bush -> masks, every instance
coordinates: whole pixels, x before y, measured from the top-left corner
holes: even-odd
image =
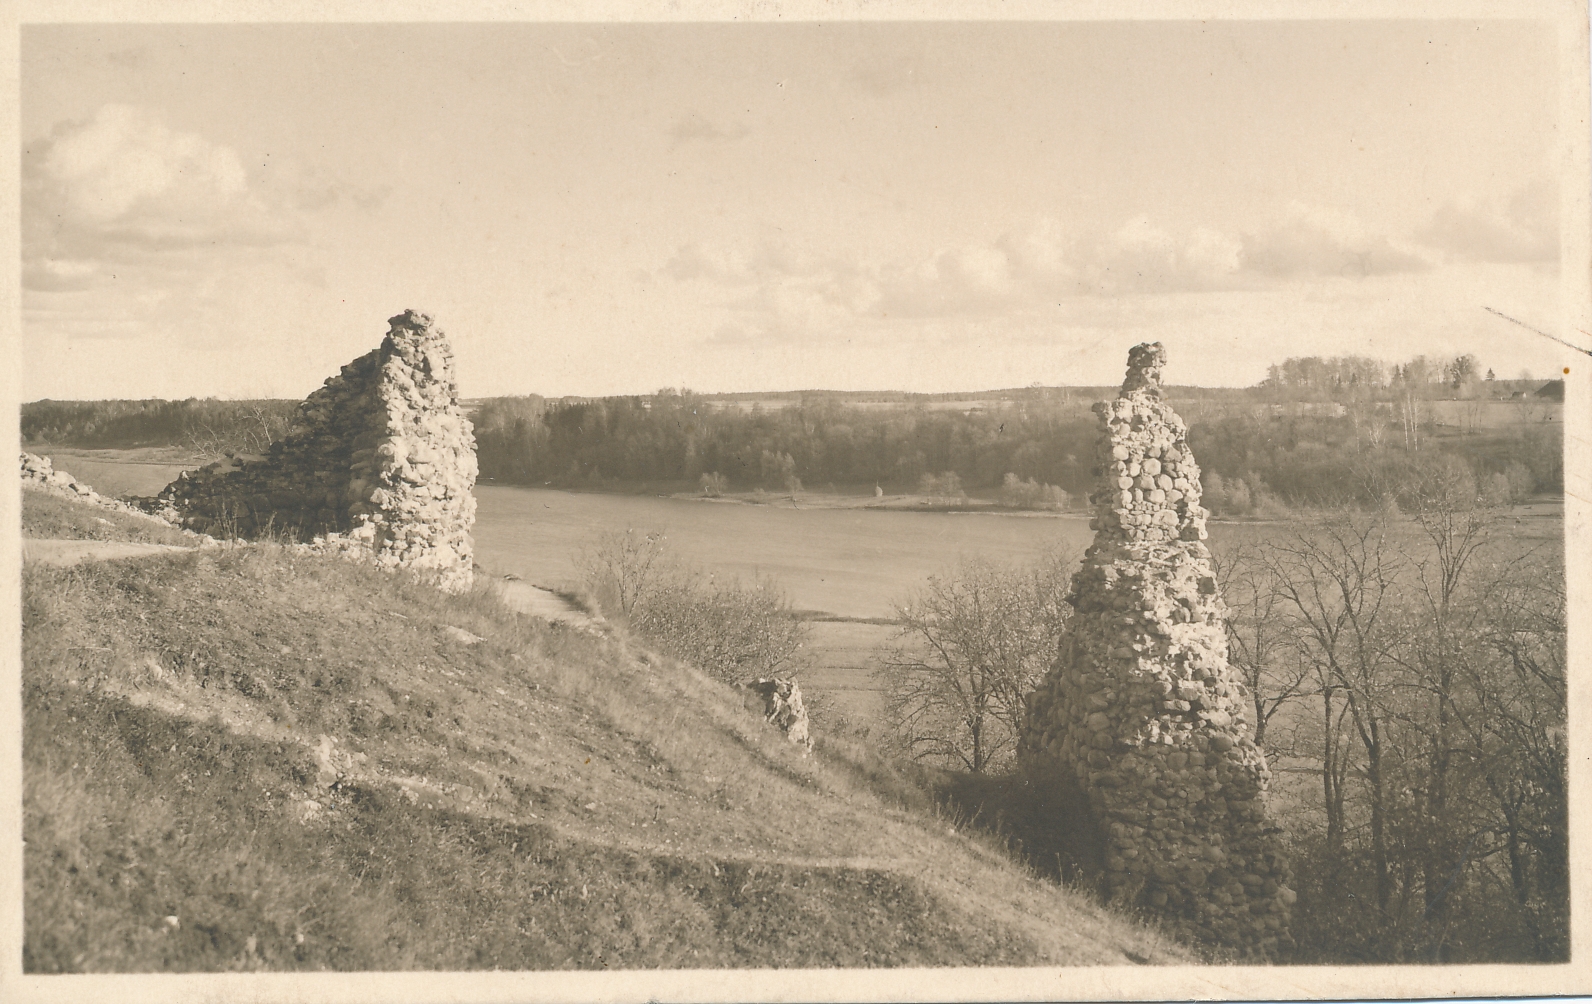
[[[722,582],[696,571],[679,568],[665,556],[666,536],[660,531],[631,529],[601,535],[578,556],[587,589],[606,613],[627,623],[631,629],[660,650],[728,683],[755,676],[792,675],[802,668],[808,631],[806,625],[795,617],[785,594],[772,581],[762,580],[748,587],[737,580]]]
[[[1070,499],[1069,494],[1058,486],[1040,483],[1033,478],[1023,481],[1012,473],[1006,473],[999,497],[1001,504],[1013,508],[1059,510],[1066,509]]]
[[[699,480],[702,496],[716,498],[722,496],[727,487],[727,481],[724,476],[716,472],[702,473]]]
[[[662,569],[660,564],[665,544],[663,531],[644,531],[628,528],[622,532],[612,532],[600,535],[576,556],[576,563],[591,594],[600,609],[610,617],[629,618]]]
[[[1216,516],[1262,516],[1281,517],[1289,514],[1289,507],[1279,496],[1271,491],[1259,474],[1252,471],[1241,477],[1224,478],[1216,472],[1208,471],[1202,474],[1202,504]]]
[[[958,474],[953,471],[947,471],[937,475],[924,473],[919,479],[918,494],[945,498],[960,499],[966,497]]]
[[[1503,473],[1507,482],[1510,501],[1517,504],[1529,498],[1536,489],[1536,480],[1530,468],[1523,463],[1511,460],[1508,464]]]
[[[675,572],[646,593],[632,614],[631,627],[667,654],[691,664],[717,679],[732,683],[750,678],[795,675],[803,666],[808,627],[793,615],[788,598],[774,583],[764,580],[748,586],[738,581],[718,582],[694,572]]]

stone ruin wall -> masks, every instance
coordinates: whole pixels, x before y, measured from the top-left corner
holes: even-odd
[[[459,407],[449,342],[428,315],[410,310],[393,318],[380,347],[347,364],[301,404],[292,430],[263,456],[238,455],[181,476],[145,506],[190,530],[249,538],[275,532],[303,541],[318,539],[336,549],[366,551],[380,566],[431,573],[445,589],[462,589],[471,582],[477,465],[472,426]]]
[[[736,684],[737,688],[755,696],[761,703],[761,712],[766,722],[780,729],[792,744],[803,747],[805,756],[814,749],[809,727],[809,719],[798,681],[793,678],[756,678]]]
[[[1186,441],[1186,425],[1160,397],[1164,349],[1157,343],[1134,347],[1120,396],[1093,408],[1103,424],[1096,457],[1101,476],[1091,528],[1097,531],[1067,600],[1076,609],[1055,665],[1031,699],[1029,725],[1020,749],[1028,767],[1070,773],[1087,795],[1104,849],[1104,882],[1113,900],[1149,908],[1182,937],[1225,948],[1246,959],[1274,958],[1287,947],[1292,892],[1288,862],[1264,807],[1269,771],[1247,723],[1248,691],[1228,665],[1225,612],[1207,546],[1198,467]]]

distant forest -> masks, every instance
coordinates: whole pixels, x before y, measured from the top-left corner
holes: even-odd
[[[992,495],[1014,478],[1061,487],[1081,506],[1094,481],[1092,450],[1098,431],[1089,405],[1116,390],[1030,388],[973,395],[848,395],[820,392],[780,395],[782,407],[764,407],[751,395],[700,395],[668,388],[649,396],[591,399],[495,398],[482,401],[475,418],[482,474],[503,483],[615,488],[697,484],[707,475],[718,490],[878,486],[890,492],[910,492],[954,474],[961,490]],[[1234,516],[1287,507],[1348,503],[1382,504],[1419,483],[1433,470],[1458,461],[1468,468],[1480,489],[1515,497],[1562,490],[1561,434],[1551,397],[1563,384],[1492,378],[1471,356],[1440,363],[1421,358],[1394,367],[1357,357],[1291,359],[1272,367],[1267,381],[1248,389],[1167,388],[1168,397],[1190,425],[1190,442],[1205,472],[1207,506]]]
[[[893,494],[953,483],[957,490],[994,497],[1015,480],[1062,489],[1081,507],[1093,483],[1094,401],[1114,394],[1114,388],[1032,388],[971,394],[867,394],[832,392],[710,395],[666,388],[652,395],[585,399],[504,396],[479,401],[474,416],[482,479],[500,483],[622,490],[642,487],[731,491],[880,487]],[[1562,382],[1496,379],[1470,355],[1442,362],[1419,358],[1394,366],[1361,357],[1292,358],[1273,366],[1262,384],[1245,389],[1167,388],[1167,397],[1190,425],[1190,442],[1205,472],[1206,504],[1220,515],[1343,503],[1386,504],[1436,469],[1461,462],[1481,490],[1518,499],[1534,492],[1562,492],[1562,433],[1556,417]],[[24,443],[86,448],[183,446],[202,456],[259,451],[289,428],[296,401],[35,401],[21,408]]]

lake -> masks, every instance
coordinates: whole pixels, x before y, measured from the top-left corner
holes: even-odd
[[[579,580],[575,554],[597,534],[609,530],[663,531],[668,552],[683,562],[723,576],[776,578],[797,608],[850,617],[888,617],[907,587],[954,565],[963,556],[981,556],[1001,562],[1023,562],[1047,547],[1062,546],[1081,554],[1092,538],[1087,515],[1025,515],[792,508],[790,503],[750,505],[669,498],[504,487],[478,486],[475,534],[477,561],[492,574],[512,572],[541,585],[555,586]]]

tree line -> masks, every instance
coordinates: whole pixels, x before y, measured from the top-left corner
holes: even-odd
[[[944,484],[1005,501],[1029,498],[1083,504],[1095,480],[1091,450],[1098,431],[1094,417],[1079,399],[1031,397],[959,412],[915,406],[874,408],[817,395],[780,409],[724,409],[689,391],[664,390],[652,396],[563,401],[535,398],[497,398],[484,402],[474,417],[482,475],[500,483],[619,489],[645,484],[701,489],[706,493],[840,486],[945,495]],[[1518,421],[1496,429],[1473,428],[1466,434],[1438,426],[1430,404],[1454,388],[1436,380],[1412,383],[1418,373],[1439,373],[1417,359],[1399,369],[1402,376],[1377,382],[1364,373],[1337,385],[1317,383],[1285,394],[1275,382],[1244,390],[1208,391],[1172,402],[1190,423],[1189,440],[1205,471],[1205,505],[1220,516],[1262,515],[1345,504],[1376,507],[1410,501],[1410,492],[1431,467],[1460,462],[1494,495],[1516,501],[1535,493],[1562,491],[1561,429],[1555,422]],[[1311,401],[1312,396],[1336,386],[1342,401]]]
[[[1083,505],[1093,484],[1092,451],[1097,428],[1088,403],[1108,390],[1029,388],[988,394],[963,410],[945,409],[947,395],[896,395],[901,401],[857,401],[852,394],[804,393],[789,407],[741,410],[716,397],[668,388],[648,396],[569,400],[531,396],[486,399],[474,413],[481,477],[497,483],[625,490],[647,485],[707,492],[873,487],[938,495],[981,494],[1009,505],[1048,508]],[[1278,515],[1290,509],[1355,504],[1366,508],[1406,503],[1428,468],[1460,460],[1489,493],[1512,500],[1563,489],[1562,429],[1531,404],[1538,381],[1493,379],[1472,355],[1444,361],[1418,357],[1394,366],[1359,357],[1293,357],[1273,366],[1267,380],[1249,389],[1168,388],[1169,399],[1190,424],[1189,440],[1205,471],[1205,505],[1219,516]],[[207,460],[226,452],[259,453],[290,429],[297,402],[190,399],[179,401],[38,401],[22,405],[21,430],[26,444],[89,448],[180,446]],[[1518,420],[1496,429],[1440,427],[1433,406],[1439,400],[1484,401],[1487,397],[1522,401]]]
[[[298,402],[272,399],[250,400],[187,399],[179,400],[34,401],[21,405],[20,430],[25,445],[105,449],[124,449],[144,447],[179,447],[202,459],[217,459],[227,451],[238,453],[260,453],[288,433],[297,412]]]

